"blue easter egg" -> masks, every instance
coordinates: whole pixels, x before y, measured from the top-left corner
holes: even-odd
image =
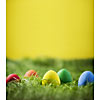
[[[87,71],[83,72],[79,78],[78,82],[78,86],[82,86],[87,84],[88,83],[93,83],[94,81],[94,74],[90,71]]]

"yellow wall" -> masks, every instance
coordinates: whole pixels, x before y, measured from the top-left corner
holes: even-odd
[[[93,38],[93,30],[94,32],[93,25],[93,0],[7,0],[7,58],[16,59],[25,57],[29,57],[34,58],[40,56],[47,56],[57,58],[69,59],[78,58],[93,58],[93,51],[94,53],[93,46],[94,41]]]

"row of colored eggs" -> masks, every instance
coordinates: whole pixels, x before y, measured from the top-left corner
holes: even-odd
[[[69,71],[65,69],[61,69],[58,73],[54,72],[56,71],[50,70],[44,74],[42,81],[42,85],[48,84],[51,83],[56,85],[60,85],[61,83],[65,83],[72,82],[72,77]],[[88,83],[93,83],[94,81],[94,76],[92,72],[90,71],[86,71],[82,73],[79,78],[78,82],[78,86],[82,86],[87,84]],[[7,83],[13,80],[20,81],[20,77],[18,75],[14,74],[10,74],[6,79],[6,83]],[[33,76],[39,77],[38,76],[37,72],[33,70],[29,70],[29,71],[25,73],[24,77],[28,77]]]

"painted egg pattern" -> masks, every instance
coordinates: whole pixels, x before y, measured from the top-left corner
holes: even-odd
[[[37,72],[34,70],[30,70],[26,72],[24,76],[25,77],[29,77],[34,76],[38,77]]]
[[[65,83],[70,82],[72,81],[72,77],[70,73],[67,69],[62,69],[57,73],[61,81],[61,83]]]
[[[42,85],[48,84],[51,83],[55,85],[60,85],[60,81],[59,77],[55,71],[51,70],[48,71],[48,73],[47,71],[43,77],[42,81]]]
[[[83,72],[79,78],[78,82],[78,86],[82,86],[87,84],[88,83],[93,83],[94,81],[94,74],[90,71],[87,71]]]
[[[6,79],[6,84],[11,81],[16,80],[16,81],[20,81],[20,77],[16,74],[10,74]]]

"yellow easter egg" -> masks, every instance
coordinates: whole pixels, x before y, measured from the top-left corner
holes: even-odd
[[[51,83],[55,85],[60,85],[60,81],[59,77],[55,71],[51,70],[48,71],[48,73],[47,71],[43,77],[42,81],[42,85],[48,84]]]

